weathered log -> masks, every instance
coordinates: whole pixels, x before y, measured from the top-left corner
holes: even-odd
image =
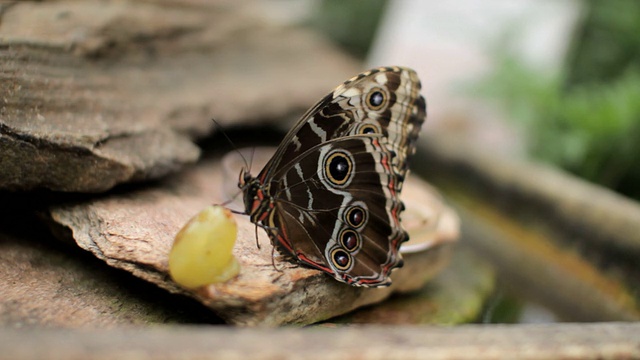
[[[136,329],[120,329],[108,331],[14,330],[0,329],[0,358],[19,360],[48,358],[53,359],[101,359],[110,358],[177,359],[193,358],[204,359],[276,359],[475,359],[560,359],[565,360],[604,359],[640,359],[640,323],[602,323],[597,324],[511,325],[467,325],[455,327],[351,327],[296,329],[233,329],[214,327],[158,327],[144,330]]]

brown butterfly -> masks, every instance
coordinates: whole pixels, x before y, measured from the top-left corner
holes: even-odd
[[[252,222],[265,229],[274,245],[303,264],[322,270],[342,282],[355,286],[375,287],[390,285],[390,272],[404,264],[398,248],[409,238],[399,219],[404,207],[399,195],[409,170],[409,160],[415,151],[417,138],[426,115],[425,100],[420,94],[421,84],[414,70],[401,67],[383,67],[364,72],[343,83],[308,110],[287,134],[274,155],[256,177],[251,176],[245,167],[240,174],[239,187],[243,190],[245,210]]]

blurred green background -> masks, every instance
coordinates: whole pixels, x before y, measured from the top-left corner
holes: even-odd
[[[507,109],[511,119],[519,125],[527,138],[531,154],[538,158],[552,163],[590,181],[603,185],[635,199],[640,199],[640,82],[640,2],[635,0],[595,1],[584,1],[584,15],[578,23],[563,65],[557,74],[538,71],[509,51],[508,45],[495,52],[496,70],[479,83],[478,93],[490,95]]]
[[[498,104],[508,113],[507,118],[522,132],[528,153],[537,159],[551,163],[587,180],[603,185],[632,198],[640,199],[640,90],[640,0],[618,0],[608,1],[584,0],[578,2],[582,13],[575,25],[570,43],[559,71],[540,70],[512,51],[514,43],[519,41],[517,32],[505,28],[501,42],[485,44],[494,64],[493,71],[473,81],[473,95]],[[313,26],[322,31],[356,57],[365,59],[389,3],[383,0],[345,2],[337,0],[320,1],[311,22]]]

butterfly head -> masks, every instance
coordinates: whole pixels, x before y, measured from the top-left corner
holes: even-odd
[[[243,199],[245,207],[245,213],[252,216],[258,211],[260,207],[263,194],[261,184],[258,178],[253,177],[245,167],[240,172],[239,177],[238,186],[243,193]]]

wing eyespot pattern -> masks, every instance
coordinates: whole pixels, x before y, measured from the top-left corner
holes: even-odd
[[[344,272],[350,270],[353,264],[353,260],[351,255],[345,250],[341,248],[337,247],[331,251],[330,256],[330,260],[333,264],[337,270]]]
[[[327,155],[323,161],[323,173],[325,178],[334,186],[338,188],[343,188],[348,186],[355,172],[355,163],[351,154],[344,150],[338,149]]]
[[[357,131],[358,134],[366,135],[371,134],[380,134],[382,133],[379,127],[374,124],[368,123],[363,124],[365,125],[360,126],[358,130]]]
[[[370,90],[366,96],[365,103],[368,108],[373,111],[379,111],[384,110],[389,101],[389,97],[386,92],[381,87],[375,87]]]
[[[358,205],[352,205],[347,211],[345,215],[345,219],[344,220],[347,224],[356,229],[363,227],[367,220],[367,212],[362,206]]]
[[[340,243],[344,249],[351,253],[352,253],[359,249],[362,242],[359,234],[355,231],[351,229],[347,228],[342,230],[340,234]]]

